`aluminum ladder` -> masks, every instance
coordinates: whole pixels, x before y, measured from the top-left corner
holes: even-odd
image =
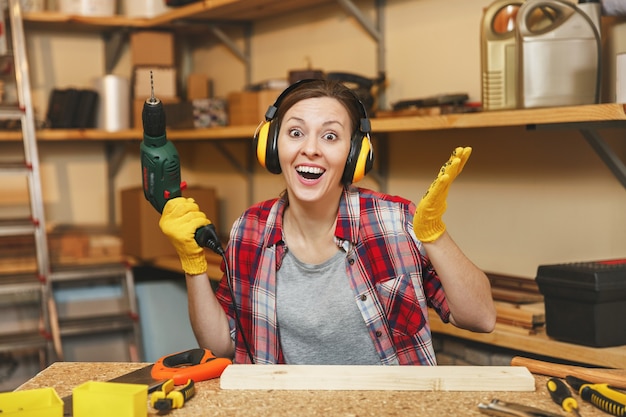
[[[13,268],[0,272],[0,306],[5,309],[35,309],[39,317],[34,323],[18,324],[4,331],[0,330],[0,352],[8,353],[39,350],[39,361],[42,368],[63,357],[59,331],[56,318],[56,307],[51,292],[50,279],[50,267],[39,160],[34,118],[34,111],[30,92],[29,71],[20,0],[9,0],[2,3],[4,41],[0,45],[0,56],[13,67],[14,75],[6,76],[15,88],[16,102],[8,103],[3,102],[0,106],[0,120],[6,123],[19,123],[23,148],[23,157],[15,153],[15,160],[0,160],[0,175],[23,178],[14,180],[26,184],[29,201],[29,208],[18,205],[8,217],[0,219],[0,237],[5,239],[0,251],[9,252],[9,266],[12,242],[27,239],[33,243],[25,246],[32,246],[36,260],[36,271]]]

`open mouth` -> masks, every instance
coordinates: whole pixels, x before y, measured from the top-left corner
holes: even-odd
[[[319,178],[325,173],[324,169],[318,167],[304,166],[297,166],[296,170],[300,176],[306,179],[310,180],[314,180]]]

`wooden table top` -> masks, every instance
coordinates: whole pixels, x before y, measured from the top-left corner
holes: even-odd
[[[494,399],[535,407],[563,416],[570,415],[552,402],[545,386],[548,376],[535,375],[536,390],[532,392],[456,392],[434,391],[324,391],[274,390],[270,391],[250,390],[222,390],[217,379],[196,383],[196,395],[180,409],[174,410],[169,414],[173,417],[226,416],[299,416],[343,416],[347,417],[362,416],[458,416],[485,416],[478,409],[478,403],[488,403]],[[17,390],[53,387],[61,398],[71,394],[73,388],[87,381],[106,381],[148,365],[144,363],[114,363],[56,362],[22,385]],[[579,403],[581,416],[604,416],[609,415],[575,397]],[[149,416],[157,416],[156,411],[149,408]]]

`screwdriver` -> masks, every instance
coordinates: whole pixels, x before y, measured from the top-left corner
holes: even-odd
[[[596,407],[612,415],[619,417],[626,417],[626,394],[613,389],[607,384],[593,384],[568,374],[565,379],[570,386],[579,393],[582,399],[591,403]]]
[[[550,394],[553,401],[562,407],[565,411],[574,413],[576,416],[581,417],[581,416],[578,410],[578,405],[576,400],[572,396],[571,392],[567,386],[564,382],[557,378],[550,378],[547,382],[547,388]]]

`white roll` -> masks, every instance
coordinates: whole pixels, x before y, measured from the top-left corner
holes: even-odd
[[[616,94],[615,98],[617,103],[626,103],[626,53],[621,53],[616,55]]]
[[[108,131],[116,131],[129,129],[130,125],[130,84],[128,79],[124,77],[115,75],[108,75],[98,78],[95,82],[95,88],[99,94],[99,104],[97,114],[97,128]]]

